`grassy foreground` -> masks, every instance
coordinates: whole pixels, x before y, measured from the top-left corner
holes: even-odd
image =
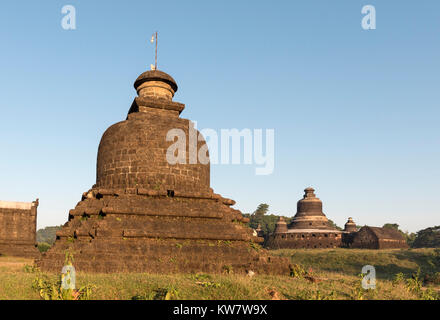
[[[275,250],[272,254],[289,257],[296,266],[295,276],[279,276],[257,275],[252,277],[232,274],[217,275],[197,274],[167,275],[145,274],[77,274],[77,287],[87,287],[91,289],[87,299],[266,299],[436,299],[440,297],[440,284],[433,282],[423,283],[423,277],[427,274],[432,275],[440,271],[440,252],[433,249],[387,250],[382,251],[366,250],[334,249],[336,250]],[[59,276],[55,274],[43,274],[31,267],[32,260],[10,257],[0,257],[0,299],[41,299],[40,293],[35,287],[36,280],[45,279],[46,283],[57,283]],[[362,290],[360,274],[362,266],[367,264],[375,266],[377,279],[375,290]],[[410,277],[420,269],[420,277]]]
[[[391,280],[399,273],[409,276],[417,272],[419,267],[422,274],[432,274],[436,272],[440,272],[440,249],[403,249],[381,250],[351,249],[339,249],[317,249],[309,250],[303,249],[299,250],[283,249],[271,251],[273,255],[288,257],[294,263],[301,264],[307,268],[311,267],[324,272],[335,272],[354,275],[361,273],[363,265],[371,265],[375,267],[376,271],[376,277],[381,280]]]

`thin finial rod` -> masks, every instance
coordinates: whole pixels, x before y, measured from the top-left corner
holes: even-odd
[[[155,54],[155,70],[157,70],[157,54],[158,38],[158,33],[156,30],[156,39]]]

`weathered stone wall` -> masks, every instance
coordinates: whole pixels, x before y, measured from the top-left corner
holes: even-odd
[[[378,249],[379,249],[379,244],[377,239],[373,234],[369,232],[365,229],[360,229],[353,237],[353,241],[350,246],[350,247],[355,248]]]
[[[36,249],[36,228],[37,210],[38,202],[29,203],[17,202],[10,202],[0,201],[0,254],[5,255],[9,255],[31,257],[29,256],[35,257],[38,253]]]
[[[269,235],[265,243],[265,246],[270,249],[279,249],[283,248],[298,249],[331,248],[342,247],[342,233],[326,232],[303,232],[305,233],[296,232],[294,233],[290,233],[276,234]]]
[[[382,239],[380,240],[379,241],[379,249],[387,249],[404,248],[408,248],[408,245],[405,240],[386,239]]]
[[[357,232],[342,232],[338,233],[326,232],[296,232],[274,233],[269,235],[266,239],[264,244],[269,249],[280,249],[284,248],[295,249],[334,248],[339,247],[363,249],[382,249],[405,248],[409,247],[403,237],[389,238],[379,237],[367,229],[364,228]]]
[[[277,257],[270,257],[258,244],[264,239],[254,236],[252,230],[244,225],[248,220],[237,210],[229,207],[235,202],[213,194],[209,197],[200,195],[178,194],[172,197],[155,191],[138,190],[132,195],[130,190],[114,192],[107,190],[96,190],[93,196],[84,199],[69,213],[69,222],[58,232],[55,244],[38,262],[39,267],[48,271],[58,271],[62,268],[66,250],[75,256],[74,266],[78,271],[111,273],[118,272],[150,272],[155,273],[196,272],[225,272],[244,273],[248,270],[263,273],[290,274],[289,262]]]
[[[354,248],[377,249],[407,248],[408,246],[405,239],[397,231],[392,233],[395,234],[387,235],[386,233],[391,231],[383,228],[371,227],[363,227],[357,232],[353,234],[353,240],[350,247]],[[375,229],[378,232],[374,232]]]

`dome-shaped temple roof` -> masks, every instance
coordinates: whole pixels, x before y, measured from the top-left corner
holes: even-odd
[[[143,72],[136,80],[134,84],[135,89],[137,90],[140,85],[145,82],[150,81],[161,81],[169,84],[175,93],[176,91],[177,93],[178,87],[176,81],[168,74],[162,71],[158,70],[148,70],[150,71]]]
[[[292,221],[290,228],[297,229],[331,229],[328,219],[322,211],[322,202],[314,193],[315,189],[309,187],[304,190],[305,194],[303,199],[299,200],[297,204],[297,212]]]
[[[344,231],[349,232],[355,232],[357,231],[357,227],[355,222],[354,222],[352,217],[349,217],[347,222],[346,223],[344,227]]]
[[[143,72],[137,79],[134,85],[140,96],[135,98],[126,120],[115,124],[108,128],[102,138],[99,146],[97,164],[97,178],[96,187],[111,189],[142,188],[153,190],[165,190],[195,193],[209,193],[210,169],[209,163],[200,163],[197,158],[195,163],[191,161],[189,137],[191,130],[199,137],[200,133],[196,130],[190,121],[179,117],[180,112],[185,108],[183,104],[171,101],[178,85],[171,76],[161,71],[156,70]],[[169,130],[177,130],[184,133],[186,140],[183,152],[184,156],[178,163],[170,163],[168,158],[170,146],[176,144],[175,134],[169,139]],[[197,141],[197,152],[206,143],[202,136]]]

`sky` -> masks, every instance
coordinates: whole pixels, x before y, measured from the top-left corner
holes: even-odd
[[[154,62],[153,48],[149,41],[153,32],[159,31],[158,68],[172,75],[180,87],[173,100],[187,104],[181,117],[196,121],[199,129],[273,129],[275,134],[274,172],[269,175],[255,175],[255,165],[211,165],[211,185],[215,192],[237,201],[235,207],[245,213],[254,211],[260,202],[270,204],[269,213],[290,216],[296,214],[296,205],[306,187],[312,186],[323,203],[325,215],[341,226],[351,217],[360,225],[381,226],[386,223],[398,223],[403,230],[414,231],[440,224],[439,194],[440,190],[440,73],[440,1],[357,0],[261,1],[100,1],[66,0],[62,1],[2,1],[0,7],[0,199],[10,201],[32,201],[39,197],[38,228],[67,222],[68,213],[95,182],[97,150],[101,136],[110,125],[124,119],[136,93],[133,87],[134,80]],[[364,5],[373,5],[376,10],[376,30],[364,30],[361,25]],[[64,16],[61,10],[67,4],[76,8],[76,30],[63,30],[61,22]]]

